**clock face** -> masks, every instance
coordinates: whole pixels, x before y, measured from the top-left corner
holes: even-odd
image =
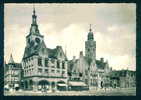
[[[30,44],[32,46],[34,46],[34,41],[31,41]]]
[[[40,43],[40,39],[38,38],[37,38],[34,40],[38,43]]]

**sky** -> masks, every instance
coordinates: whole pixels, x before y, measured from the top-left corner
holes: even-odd
[[[96,59],[104,58],[104,61],[109,61],[109,66],[116,70],[125,69],[136,70],[136,4],[132,3],[109,3],[111,4],[105,3],[82,3],[84,4],[78,3],[66,4],[60,3],[62,4],[50,3],[45,3],[43,4],[34,4],[36,9],[37,21],[40,33],[44,36],[44,40],[48,48],[54,48],[58,45],[62,46],[67,55],[68,59],[72,59],[74,56],[79,57],[79,52],[82,51],[85,55],[85,42],[87,39],[90,24],[92,24],[92,30],[94,34],[94,39],[96,42]],[[5,26],[4,31],[4,57],[7,64],[11,53],[12,54],[15,62],[21,62],[26,44],[26,37],[29,33],[30,28],[32,21],[33,4],[28,4],[5,4],[4,11],[4,22]]]

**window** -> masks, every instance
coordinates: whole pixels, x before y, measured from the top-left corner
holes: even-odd
[[[62,71],[62,74],[65,74],[65,71]]]
[[[42,59],[40,58],[38,58],[38,66],[42,66]]]
[[[60,57],[62,57],[62,53],[60,51]]]
[[[42,73],[42,69],[40,68],[38,68],[38,72],[41,73]]]
[[[65,69],[65,62],[63,60],[62,64],[62,68]]]
[[[48,73],[48,69],[45,69],[45,73]]]
[[[61,62],[57,61],[57,68],[60,68],[60,63]]]
[[[51,70],[52,73],[56,72],[54,71],[56,70]]]
[[[87,51],[89,52],[90,50],[88,47]]]
[[[54,63],[56,61],[53,59],[51,59],[51,62]]]
[[[48,60],[49,59],[45,58],[45,67],[48,67]]]
[[[24,72],[24,76],[26,73],[26,69]]]

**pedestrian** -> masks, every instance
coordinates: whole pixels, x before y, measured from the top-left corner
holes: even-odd
[[[106,82],[104,88],[105,86],[105,91],[106,93],[107,84]]]
[[[42,93],[44,92],[43,86],[41,89]]]

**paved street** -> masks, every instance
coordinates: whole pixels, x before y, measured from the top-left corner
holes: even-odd
[[[55,95],[60,96],[68,96],[66,95],[73,96],[80,96],[78,95],[83,96],[136,96],[136,89],[134,88],[130,88],[126,89],[128,88],[121,89],[117,88],[119,89],[109,89],[105,91],[104,89],[97,90],[81,91],[56,91],[55,93],[49,92],[47,93],[43,92],[45,93],[40,92],[26,91],[22,92],[24,91],[18,92],[13,92],[9,93],[11,92],[6,92],[5,95],[6,96],[10,95],[21,96],[19,95],[24,96],[57,96]]]

